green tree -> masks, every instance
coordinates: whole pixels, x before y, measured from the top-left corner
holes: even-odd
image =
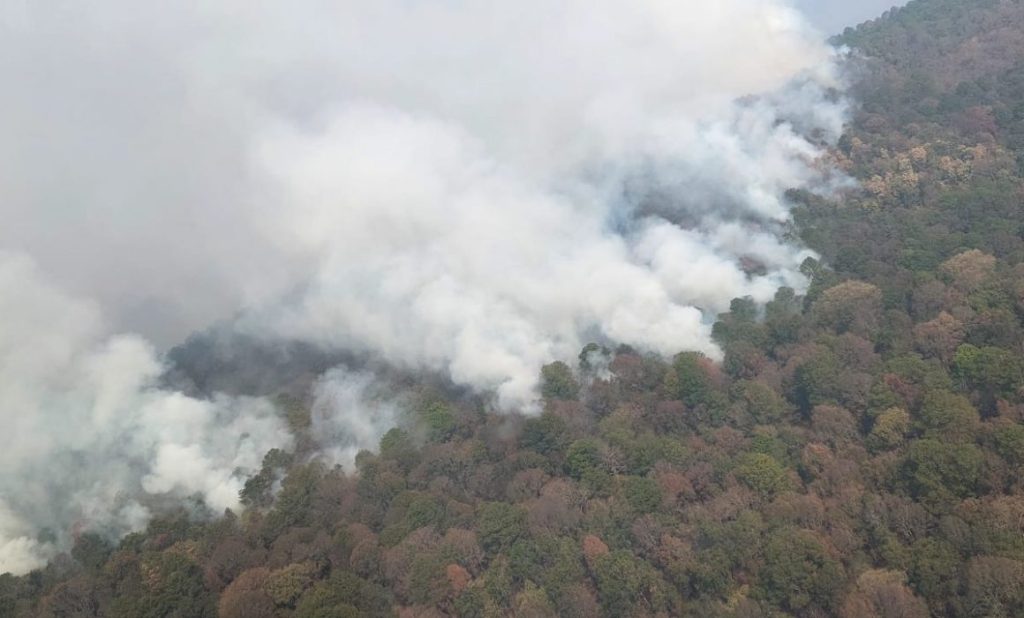
[[[176,553],[165,552],[143,557],[141,571],[146,574],[144,583],[116,595],[110,607],[109,615],[114,618],[213,618],[216,613],[212,596],[204,585],[202,571],[198,565],[185,556]]]
[[[356,618],[362,616],[382,616],[391,614],[392,599],[385,589],[346,571],[334,571],[328,580],[318,583],[306,591],[300,598],[292,618]]]
[[[543,397],[550,399],[556,399],[571,400],[577,397],[579,390],[579,384],[573,375],[571,368],[565,362],[557,361],[541,367],[541,393]]]
[[[323,476],[323,470],[319,464],[313,463],[292,468],[282,483],[282,487],[272,511],[268,514],[264,523],[265,533],[271,538],[275,537],[286,528],[308,524],[310,520],[311,511],[319,483]]]
[[[735,416],[740,425],[774,425],[786,419],[787,415],[792,414],[792,408],[783,397],[767,384],[760,381],[743,380],[736,383],[731,390],[733,401],[732,407],[735,412]]]
[[[764,598],[787,611],[802,612],[814,606],[824,611],[832,608],[844,581],[843,569],[837,560],[828,555],[819,539],[811,532],[794,528],[782,528],[771,535],[764,548],[764,565],[761,571],[759,589]]]
[[[993,442],[997,453],[1012,465],[1017,466],[1024,464],[1024,425],[1007,423],[996,427],[992,433]]]
[[[838,386],[843,369],[842,365],[836,355],[827,350],[822,350],[798,366],[794,374],[792,392],[792,400],[799,408],[803,414],[808,415],[814,407],[821,404],[838,402],[839,398]]]
[[[881,324],[882,302],[882,291],[875,285],[860,281],[847,281],[824,291],[821,297],[813,304],[812,315],[817,323],[838,333],[850,332],[871,340],[877,333]]]
[[[927,438],[915,441],[910,445],[904,465],[904,474],[914,495],[924,498],[935,504],[947,504],[956,499],[978,494],[983,455],[978,447],[972,444],[951,443],[932,438]]]
[[[282,477],[287,467],[291,465],[293,459],[292,455],[280,449],[270,449],[264,457],[260,472],[256,475],[247,480],[243,488],[240,492],[240,500],[245,506],[266,507],[271,505],[273,499],[272,490],[273,484]]]
[[[771,496],[790,487],[790,482],[785,470],[773,457],[764,453],[748,453],[741,458],[733,472],[738,479],[752,489],[765,496]]]
[[[1019,355],[1000,348],[990,347],[979,347],[969,344],[964,344],[957,349],[953,361],[954,373],[966,387],[977,391],[981,397],[981,405],[990,412],[994,411],[995,399],[1000,398],[1012,398],[1024,383],[1024,361]]]
[[[905,411],[899,408],[890,408],[878,416],[875,421],[867,440],[868,447],[877,452],[894,449],[904,444],[907,435],[910,429],[911,422],[910,415]]]
[[[694,406],[708,403],[714,390],[707,368],[708,359],[702,354],[697,352],[685,352],[676,356],[673,363],[673,367],[675,374],[676,395],[689,406]]]
[[[404,430],[396,427],[389,430],[380,440],[379,451],[382,458],[395,460],[403,470],[410,470],[419,459],[419,453],[408,433]]]
[[[973,439],[979,420],[978,413],[966,398],[946,391],[939,390],[930,392],[925,395],[918,416],[917,428],[927,437],[933,437],[944,440],[967,441]]]
[[[563,419],[550,412],[546,412],[539,417],[528,419],[524,424],[521,441],[523,446],[543,454],[562,451],[568,446],[569,436],[568,427]]]
[[[508,548],[518,539],[526,534],[526,510],[519,506],[498,502],[483,503],[477,510],[476,521],[476,529],[482,546],[488,553],[496,553]]]
[[[114,549],[107,540],[98,534],[88,532],[81,535],[76,541],[71,551],[72,557],[87,570],[96,571],[100,569],[107,560]]]
[[[435,400],[427,403],[421,410],[421,418],[427,432],[428,439],[435,442],[443,442],[449,439],[455,431],[456,425],[455,417],[447,404],[443,401],[439,400]]]
[[[947,541],[937,538],[925,538],[918,541],[911,547],[909,573],[911,582],[918,591],[932,601],[934,607],[943,607],[944,601],[955,593],[959,585],[959,570],[963,561],[954,547]]]
[[[650,564],[638,558],[627,550],[618,550],[597,557],[594,564],[593,573],[602,606],[608,616],[622,616],[633,615],[636,608],[650,612],[666,611],[672,604],[672,595],[667,585],[660,577]]]
[[[636,512],[642,514],[654,512],[661,506],[662,496],[661,489],[655,480],[647,477],[627,477],[624,482],[624,494],[631,508]]]
[[[758,315],[758,309],[754,300],[749,297],[733,299],[730,304],[730,312],[718,315],[718,321],[713,325],[712,336],[717,342],[723,345],[739,342],[745,342],[757,348],[763,349],[768,345],[769,335],[766,327],[757,321]]]
[[[571,476],[596,490],[606,489],[612,480],[603,458],[601,445],[596,439],[588,438],[575,441],[570,446],[566,454],[566,468]]]

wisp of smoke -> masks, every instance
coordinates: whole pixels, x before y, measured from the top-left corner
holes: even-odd
[[[289,446],[290,437],[269,402],[241,397],[194,398],[157,385],[164,367],[156,350],[220,319],[249,336],[367,353],[398,367],[442,372],[458,384],[493,394],[497,409],[532,410],[540,365],[574,357],[589,339],[607,340],[666,355],[687,349],[720,354],[710,336],[710,320],[737,295],[765,301],[782,285],[804,286],[798,266],[811,253],[787,240],[788,188],[827,190],[834,179],[817,162],[826,143],[839,135],[845,113],[833,53],[783,0],[599,0],[468,2],[449,0],[240,3],[234,0],[160,4],[102,0],[87,3],[27,2],[0,9],[0,70],[9,85],[0,96],[0,247],[33,257],[0,257],[0,400],[7,429],[0,445],[0,570],[24,572],[66,546],[72,528],[96,529],[114,535],[140,527],[161,504],[198,497],[209,511],[237,508],[238,490],[269,448]],[[372,447],[397,417],[398,403],[376,403],[370,376],[339,371],[319,381],[313,418],[330,462],[349,464],[358,448]]]
[[[386,432],[400,423],[401,415],[401,403],[395,396],[382,392],[373,374],[366,372],[351,372],[339,367],[324,374],[316,384],[311,412],[311,430],[321,446],[320,456],[329,464],[339,465],[348,470],[353,470],[357,453],[364,449],[375,449]]]

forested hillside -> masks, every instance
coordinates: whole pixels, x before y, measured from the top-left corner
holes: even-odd
[[[415,395],[416,417],[383,437],[378,453],[361,452],[354,475],[309,461],[310,410],[296,388],[280,399],[299,441],[294,453],[272,451],[242,493],[246,511],[204,523],[182,514],[162,518],[117,544],[83,533],[71,553],[24,577],[0,576],[0,616],[299,618],[486,616],[900,617],[1024,615],[1024,55],[1024,1],[917,0],[836,39],[852,49],[854,119],[831,157],[858,185],[830,198],[794,192],[797,228],[804,242],[822,256],[803,265],[812,282],[804,297],[785,287],[763,308],[739,298],[714,326],[715,339],[726,352],[721,364],[691,352],[667,360],[594,345],[582,350],[577,364],[554,363],[543,368],[543,414],[529,418],[488,413],[480,399],[428,379],[400,378]]]

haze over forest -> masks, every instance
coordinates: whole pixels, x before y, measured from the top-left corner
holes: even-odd
[[[353,352],[403,370],[436,372],[487,397],[496,411],[536,413],[540,366],[574,358],[588,341],[626,344],[667,357],[687,349],[722,358],[710,335],[712,318],[738,296],[768,301],[780,286],[805,287],[799,266],[812,252],[789,240],[787,189],[839,185],[845,180],[815,162],[839,135],[845,111],[834,53],[796,13],[775,1],[729,0],[695,22],[686,6],[655,1],[638,4],[571,2],[553,12],[539,4],[479,7],[427,2],[328,7],[316,2],[237,15],[230,4],[156,9],[112,0],[91,5],[30,6],[2,43],[9,70],[21,77],[0,108],[5,135],[2,201],[13,226],[2,231],[5,302],[3,395],[7,409],[19,409],[6,439],[0,543],[8,568],[40,563],[52,545],[36,540],[40,525],[64,534],[84,514],[85,525],[115,532],[136,529],[152,511],[136,497],[200,496],[215,511],[238,507],[238,490],[271,447],[291,448],[292,438],[263,401],[181,391],[158,380],[166,365],[155,348],[217,323],[222,337],[252,337],[269,346],[300,342],[326,351]],[[355,426],[370,425],[353,444],[374,447],[393,419],[347,407],[336,411]],[[338,369],[331,373],[343,386],[363,380]],[[351,466],[353,452],[335,463]]]
[[[0,101],[0,396],[0,615],[25,616],[979,616],[1024,614],[1024,500],[1020,483],[1024,452],[1024,6],[1017,0],[917,0],[862,24],[888,7],[776,0],[499,2],[479,4],[427,0],[239,6],[229,0],[161,7],[105,0],[91,3],[23,3],[0,13],[0,70],[8,82]]]

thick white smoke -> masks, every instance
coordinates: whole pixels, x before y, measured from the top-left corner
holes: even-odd
[[[825,95],[832,82],[830,53],[792,12],[772,1],[734,0],[696,7],[677,1],[526,3],[385,2],[340,10],[331,23],[347,24],[333,46],[337,99],[312,123],[282,123],[264,135],[258,161],[277,185],[268,190],[286,208],[271,215],[283,246],[313,257],[318,266],[298,300],[248,315],[249,329],[375,352],[393,363],[448,371],[456,382],[495,391],[502,407],[529,406],[541,364],[575,355],[587,338],[599,337],[666,354],[692,348],[716,356],[708,319],[739,295],[766,301],[780,285],[802,285],[798,266],[810,253],[782,243],[776,232],[789,216],[784,191],[824,181],[814,163],[821,151],[805,135],[815,130],[834,138],[841,129],[843,106]],[[750,277],[741,265],[746,257],[764,273]]]
[[[214,512],[238,508],[239,492],[247,477],[258,471],[264,454],[275,446],[289,446],[290,438],[272,407],[266,401],[243,398],[194,399],[153,386],[162,369],[150,345],[136,336],[101,337],[100,315],[94,304],[68,296],[49,285],[26,258],[0,253],[0,402],[5,430],[0,437],[0,570],[20,573],[42,565],[53,552],[66,548],[72,529],[95,530],[117,536],[145,525],[154,506],[197,496]]]
[[[816,162],[823,143],[839,134],[843,118],[831,52],[784,0],[567,0],[563,2],[430,0],[158,3],[43,0],[0,6],[0,215],[0,247],[30,255],[49,276],[45,282],[22,257],[0,258],[0,402],[7,431],[0,443],[0,571],[29,569],[63,544],[74,522],[115,533],[139,527],[159,501],[198,495],[214,510],[236,505],[238,487],[267,450],[289,440],[266,401],[221,397],[204,402],[153,386],[162,368],[152,346],[139,337],[112,334],[138,331],[161,347],[215,321],[231,318],[249,334],[366,351],[399,366],[446,371],[456,382],[494,393],[503,408],[530,408],[541,364],[574,356],[588,339],[606,339],[665,354],[693,348],[715,356],[708,319],[739,295],[766,301],[780,285],[802,286],[798,266],[809,253],[781,236],[789,216],[785,190],[822,187],[830,181]],[[358,448],[374,446],[393,418],[393,407],[367,404],[368,376],[336,374],[321,382],[314,418],[332,461],[347,463]]]
[[[685,231],[660,219],[647,219],[626,234],[609,231],[606,204],[599,199],[542,191],[474,151],[468,140],[448,127],[383,110],[360,108],[338,117],[323,136],[276,138],[268,152],[274,169],[288,179],[295,193],[289,199],[308,208],[295,221],[301,239],[322,252],[323,262],[301,300],[288,310],[257,314],[253,332],[265,332],[269,324],[282,334],[340,346],[366,348],[395,363],[446,369],[457,382],[497,390],[506,406],[530,401],[540,365],[557,358],[572,358],[582,346],[585,333],[668,354],[690,348],[715,354],[708,326],[696,304],[713,312],[723,309],[733,297],[751,294],[765,301],[782,284],[797,284],[796,269],[805,254],[781,246],[776,238],[732,223]],[[771,269],[768,275],[751,278],[742,273],[736,259],[742,254],[758,257]]]

